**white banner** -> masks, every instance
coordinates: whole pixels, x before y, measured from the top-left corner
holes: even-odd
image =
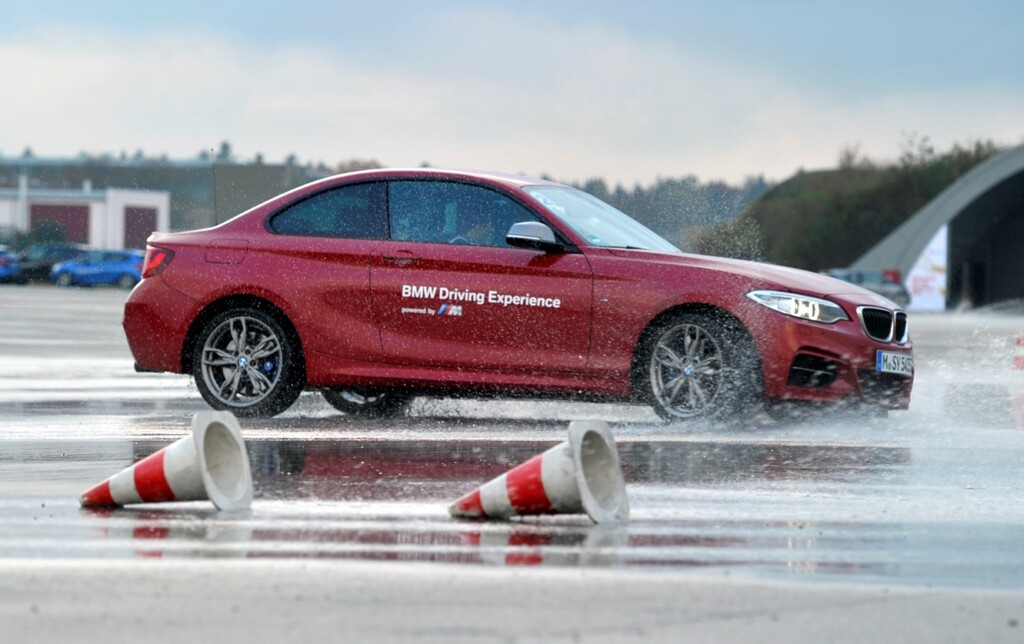
[[[946,307],[947,292],[948,226],[944,224],[936,233],[919,257],[905,280],[905,285],[911,295],[909,310],[916,311],[944,311]]]

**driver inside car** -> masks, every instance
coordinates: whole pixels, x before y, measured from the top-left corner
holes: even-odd
[[[494,234],[494,225],[491,217],[479,211],[459,212],[459,233],[449,241],[452,243],[486,246],[495,245]]]

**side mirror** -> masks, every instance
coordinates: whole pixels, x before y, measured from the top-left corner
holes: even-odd
[[[554,253],[565,251],[564,245],[557,240],[553,232],[547,225],[540,222],[530,221],[516,223],[512,225],[506,236],[506,242],[514,247],[533,249]]]

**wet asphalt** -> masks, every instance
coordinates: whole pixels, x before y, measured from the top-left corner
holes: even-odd
[[[0,562],[136,562],[168,560],[202,566],[224,561],[394,563],[459,575],[474,570],[578,570],[664,579],[663,575],[815,587],[836,584],[864,588],[1018,592],[1024,590],[1024,382],[1017,337],[1024,335],[1024,317],[989,314],[912,315],[918,380],[910,410],[883,419],[830,416],[777,421],[760,412],[732,425],[663,424],[643,407],[554,402],[417,399],[408,417],[387,422],[343,417],[313,392],[305,392],[293,409],[274,419],[241,421],[256,490],[251,511],[220,513],[208,502],[149,504],[114,510],[80,509],[79,493],[186,434],[193,414],[207,408],[186,376],[136,374],[119,324],[125,293],[108,289],[67,289],[34,286],[0,288]],[[627,526],[595,526],[583,515],[562,515],[497,522],[452,520],[446,506],[470,490],[565,439],[570,420],[599,418],[611,424],[623,465],[632,515]],[[1019,619],[1011,615],[1000,634],[1013,634]]]

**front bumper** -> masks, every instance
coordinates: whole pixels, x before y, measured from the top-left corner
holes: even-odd
[[[876,371],[878,350],[913,355],[913,342],[880,342],[868,337],[858,317],[830,325],[808,322],[773,313],[763,318],[768,332],[755,334],[762,358],[766,399],[837,403],[865,403],[887,409],[905,409],[909,406],[914,377]]]

